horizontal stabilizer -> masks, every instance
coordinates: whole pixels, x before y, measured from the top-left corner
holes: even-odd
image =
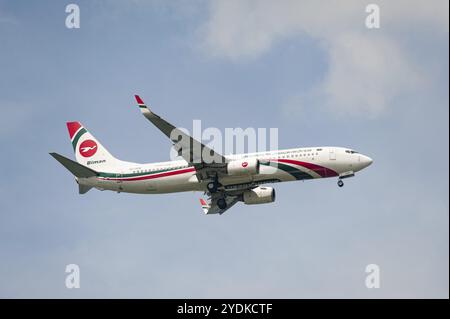
[[[92,186],[83,185],[79,184],[79,194],[84,194],[88,192],[92,187]]]
[[[59,154],[55,153],[48,153],[53,157],[59,162],[75,176],[81,178],[86,178],[90,177],[98,175],[97,174],[97,172],[76,162],[69,159]]]

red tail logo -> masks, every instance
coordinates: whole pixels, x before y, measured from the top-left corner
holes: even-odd
[[[242,164],[242,168],[243,166],[244,168],[248,166],[248,162],[243,162]]]
[[[94,155],[97,151],[97,145],[95,141],[91,140],[85,140],[80,144],[79,149],[80,154],[84,157],[90,157]]]

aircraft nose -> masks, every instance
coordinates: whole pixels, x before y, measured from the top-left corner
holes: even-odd
[[[363,168],[370,166],[373,162],[373,160],[369,157],[365,155],[362,155],[361,153],[360,158],[360,163],[362,164]]]

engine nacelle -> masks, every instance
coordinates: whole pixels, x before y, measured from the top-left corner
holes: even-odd
[[[258,159],[254,158],[246,158],[244,159],[234,160],[228,163],[227,167],[227,171],[229,175],[233,176],[246,175],[252,175],[259,174],[260,167],[260,163]]]
[[[275,201],[275,189],[271,187],[256,187],[256,188],[249,190],[245,191],[243,194],[243,199],[244,203],[248,205],[270,203]]]

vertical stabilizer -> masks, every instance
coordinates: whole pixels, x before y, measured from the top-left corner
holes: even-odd
[[[75,154],[77,162],[85,166],[93,169],[97,171],[101,171],[116,166],[120,161],[111,155],[101,143],[79,122],[67,122],[67,126],[70,138]]]

